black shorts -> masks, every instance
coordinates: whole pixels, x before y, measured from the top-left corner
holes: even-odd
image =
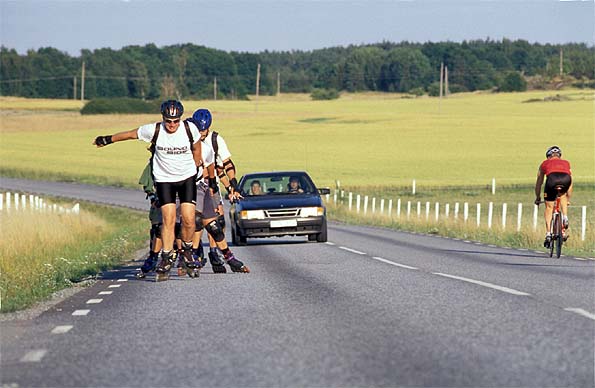
[[[565,194],[568,190],[571,184],[572,180],[570,175],[565,173],[550,173],[547,177],[544,189],[544,197],[545,201],[555,201],[557,195],[557,191],[555,187],[559,185],[562,186],[561,194]]]
[[[191,203],[195,204],[196,192],[195,175],[185,180],[178,182],[157,182],[156,187],[157,195],[161,205],[163,205],[176,202],[176,196],[180,198],[180,203]]]

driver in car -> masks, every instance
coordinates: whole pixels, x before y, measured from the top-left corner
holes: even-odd
[[[303,193],[304,191],[300,186],[299,178],[295,176],[291,176],[289,180],[288,189],[288,193]]]

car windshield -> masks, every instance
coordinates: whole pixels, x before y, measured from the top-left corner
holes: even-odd
[[[304,173],[289,173],[287,174],[261,174],[252,174],[244,178],[240,189],[244,196],[274,195],[313,194],[316,190],[311,181]]]

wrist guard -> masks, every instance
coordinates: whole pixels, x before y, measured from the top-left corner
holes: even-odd
[[[113,143],[112,139],[112,135],[107,135],[109,136],[100,136],[96,137],[95,142],[95,144],[101,146],[105,146]]]
[[[217,193],[219,190],[218,184],[216,178],[210,178],[209,176],[208,181],[209,189],[210,187],[213,191],[213,193]]]

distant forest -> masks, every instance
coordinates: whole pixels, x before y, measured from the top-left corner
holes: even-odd
[[[154,99],[169,97],[188,98],[213,98],[216,83],[217,98],[240,99],[255,93],[257,67],[260,63],[260,94],[275,95],[279,87],[280,93],[309,92],[317,88],[351,92],[362,91],[405,92],[419,94],[437,92],[441,62],[448,68],[449,90],[453,92],[493,89],[502,90],[522,90],[528,86],[532,88],[546,88],[549,82],[560,76],[560,58],[564,76],[575,80],[577,85],[593,86],[595,67],[595,48],[582,44],[566,44],[560,45],[529,43],[523,40],[506,40],[496,41],[488,39],[462,42],[416,43],[404,42],[398,43],[384,42],[375,44],[328,48],[309,51],[263,52],[258,53],[230,52],[189,44],[172,45],[160,48],[152,44],[141,46],[128,46],[118,50],[109,49],[83,50],[80,57],[73,57],[54,48],[43,48],[20,55],[13,49],[0,47],[0,95],[20,96],[34,98],[80,98],[82,63],[85,62],[85,99],[123,97]]]

